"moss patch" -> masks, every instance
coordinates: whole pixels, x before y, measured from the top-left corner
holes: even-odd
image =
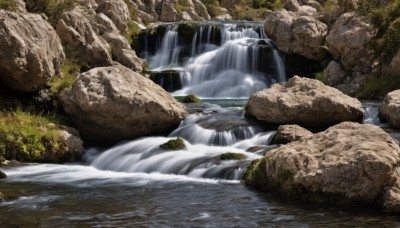
[[[266,163],[265,158],[263,158],[259,159],[253,160],[246,170],[242,177],[242,181],[243,181],[245,185],[259,189],[264,190],[266,190],[265,185],[266,181],[265,172],[265,167]]]
[[[219,156],[220,160],[242,160],[248,158],[244,155],[239,153],[227,153],[223,154]]]
[[[160,146],[161,149],[166,150],[182,150],[186,147],[185,146],[183,139],[178,137],[178,138],[170,140],[167,142],[161,145]]]
[[[70,154],[66,145],[60,138],[60,131],[57,125],[50,121],[51,119],[56,120],[56,118],[31,114],[19,110],[14,111],[0,111],[0,155],[9,160],[16,160],[26,162],[62,162],[75,159],[76,154]]]
[[[184,103],[199,103],[200,101],[200,100],[196,95],[192,94],[191,94],[189,95],[188,95],[184,97],[183,97],[181,101]]]

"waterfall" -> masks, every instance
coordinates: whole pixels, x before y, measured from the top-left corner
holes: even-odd
[[[158,72],[176,70],[182,72],[183,77],[176,77],[182,88],[173,90],[173,95],[180,96],[191,94],[195,94],[203,98],[233,98],[248,97],[253,93],[276,83],[286,81],[284,64],[278,52],[267,37],[262,28],[262,24],[209,22],[194,22],[190,24],[175,24],[165,25],[165,31],[163,32],[160,45],[154,44],[157,50],[152,56],[148,57],[152,72]],[[144,50],[142,56],[148,56],[149,50]],[[165,85],[158,80],[159,84],[167,89]],[[147,36],[144,44],[149,45]]]

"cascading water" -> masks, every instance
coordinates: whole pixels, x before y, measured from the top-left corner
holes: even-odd
[[[252,160],[260,157],[263,151],[270,142],[274,135],[274,131],[268,132],[263,132],[262,129],[254,125],[243,118],[242,110],[238,108],[224,109],[220,108],[218,109],[212,108],[213,114],[198,113],[190,115],[182,122],[180,126],[167,137],[149,137],[134,141],[125,143],[105,151],[98,156],[89,157],[97,154],[99,151],[93,150],[87,156],[87,160],[95,167],[102,170],[108,170],[120,172],[141,173],[156,173],[183,175],[195,178],[203,178],[237,180],[239,179],[244,169]],[[159,146],[177,137],[184,138],[185,148],[177,151],[161,149]],[[233,153],[245,155],[246,159],[240,160],[221,160],[220,156],[227,153]],[[259,144],[258,153],[246,152],[247,149]]]
[[[204,98],[229,98],[248,97],[253,93],[276,83],[285,81],[285,69],[278,52],[273,46],[263,31],[261,24],[227,24],[211,22],[207,24],[175,24],[167,25],[162,38],[158,37],[159,47],[152,57],[149,50],[142,50],[142,56],[149,58],[150,67],[153,72],[171,71],[172,70],[180,72],[176,80],[180,80],[180,89],[174,91],[173,95],[180,96],[190,94],[195,94]],[[171,92],[172,88],[162,83],[166,81],[159,79],[155,81]],[[190,34],[180,26],[189,27],[196,32]],[[148,42],[146,36],[144,41]]]

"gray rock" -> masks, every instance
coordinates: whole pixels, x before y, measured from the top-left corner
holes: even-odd
[[[27,13],[21,14],[0,10],[0,82],[12,89],[25,92],[31,92],[38,91],[46,86],[50,80],[59,70],[65,59],[64,52],[59,38],[54,30],[48,22],[43,19],[40,15]]]
[[[121,65],[115,65],[117,66],[96,68],[80,75],[78,79],[70,90],[64,92],[61,96],[61,100],[65,111],[71,118],[75,126],[80,132],[84,140],[91,143],[104,144],[112,144],[123,140],[136,138],[149,135],[161,134],[170,130],[178,124],[187,114],[184,106],[176,101],[172,96],[150,80]]]

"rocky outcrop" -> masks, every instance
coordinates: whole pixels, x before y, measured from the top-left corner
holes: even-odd
[[[296,141],[300,139],[305,137],[309,137],[313,135],[313,133],[308,130],[297,125],[283,125],[279,126],[276,134],[273,140],[273,144],[285,144]]]
[[[57,33],[61,39],[63,44],[67,47],[66,49],[72,52],[77,57],[82,61],[88,64],[93,67],[100,66],[104,66],[111,65],[112,61],[109,52],[109,47],[103,39],[97,35],[89,21],[78,9],[72,11],[64,13],[61,18],[58,22],[56,29]]]
[[[153,134],[160,134],[169,130],[178,124],[187,114],[183,105],[179,103],[169,94],[150,80],[120,65],[110,67],[96,68],[80,75],[78,79],[70,90],[64,92],[61,96],[61,100],[65,111],[71,118],[74,124],[80,132],[84,140],[92,143],[103,144],[108,144],[115,143],[122,140],[131,139]]]
[[[330,52],[336,60],[342,64],[345,70],[350,70],[362,73],[370,73],[371,71],[373,56],[373,51],[368,46],[375,33],[373,28],[366,17],[358,15],[354,12],[344,14],[338,18],[332,27],[326,39],[327,44]]]
[[[79,133],[76,129],[68,127],[60,126],[59,125],[60,131],[60,138],[66,148],[66,150],[70,153],[75,155],[75,157],[81,157],[84,151],[83,142],[80,137]]]
[[[22,0],[10,0],[10,1],[15,3],[15,12],[21,13],[25,13],[27,12],[26,7],[26,5],[24,1]]]
[[[264,122],[276,124],[297,124],[303,126],[314,128],[320,128],[333,125],[345,121],[362,121],[364,111],[362,105],[357,99],[349,97],[338,90],[325,85],[319,81],[295,76],[284,84],[276,84],[271,87],[258,92],[252,95],[246,105],[245,109],[247,117],[253,117]]]
[[[364,84],[367,79],[367,77],[358,72],[353,72],[348,75],[343,68],[341,64],[335,61],[331,61],[323,72],[323,80],[327,85],[332,86],[338,89],[346,94],[356,94]]]
[[[397,128],[400,129],[400,114],[399,116],[400,110],[400,90],[395,90],[395,91],[388,93],[385,97],[383,103],[380,108],[379,111],[379,116],[381,120],[388,121],[391,127]]]
[[[269,11],[265,13],[266,19],[264,28],[267,34],[272,40],[279,50],[289,54],[299,54],[309,59],[318,61],[323,59],[326,54],[326,50],[322,47],[324,44],[326,35],[328,34],[328,28],[325,24],[310,16],[302,16],[296,13],[283,10],[279,11]]]
[[[312,6],[305,4],[304,5],[299,3],[299,1],[295,0],[286,0],[285,4],[284,6],[286,10],[298,13],[299,15],[310,16],[311,16],[317,13],[317,12],[316,8],[312,7]]]
[[[54,30],[48,22],[43,19],[40,15],[34,14],[19,14],[3,10],[0,10],[0,81],[6,86],[15,90],[26,92],[32,92],[37,91],[45,87],[52,77],[57,73],[65,58],[62,46],[59,38]]]
[[[121,33],[125,32],[128,28],[128,21],[129,21],[131,17],[128,6],[126,4],[123,0],[103,0],[105,1],[100,1],[100,2],[96,10],[97,13],[102,13],[106,15],[110,18]]]
[[[262,160],[250,168],[244,176],[246,183],[267,191],[277,192],[281,194],[319,203],[328,203],[341,205],[364,204],[380,207],[389,212],[400,212],[399,176],[400,166],[400,147],[393,139],[377,126],[371,125],[365,125],[349,122],[344,122],[310,137],[301,139],[268,152]]]

